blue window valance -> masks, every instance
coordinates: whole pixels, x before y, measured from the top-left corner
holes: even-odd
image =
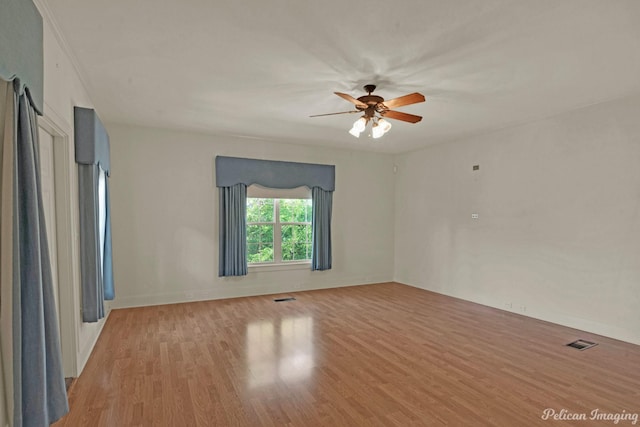
[[[0,79],[7,81],[14,81],[18,86],[19,94],[26,93],[36,111],[41,114],[43,110],[43,23],[42,18],[36,7],[31,0],[0,0]]]
[[[215,161],[216,169],[216,187],[230,187],[240,183],[247,186],[255,184],[271,188],[296,188],[302,186],[306,186],[310,188],[319,187],[326,191],[335,191],[335,165],[329,165],[290,162],[217,156]]]
[[[93,109],[80,107],[74,107],[75,127],[74,126],[75,138],[75,151],[76,163],[87,165],[99,165],[104,172],[110,175],[110,150],[109,137],[102,123]]]

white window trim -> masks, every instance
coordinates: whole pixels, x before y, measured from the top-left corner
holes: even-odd
[[[310,190],[308,191],[309,197],[299,197],[303,194],[298,191],[305,189],[307,187],[298,187],[297,192],[291,193],[292,190],[273,190],[278,193],[272,193],[268,195],[264,193],[257,193],[253,190],[247,198],[274,198],[274,222],[247,222],[247,225],[273,225],[274,229],[273,249],[274,253],[274,262],[248,263],[248,267],[249,271],[270,271],[287,270],[308,269],[311,265],[311,260],[282,261],[282,239],[275,236],[282,236],[282,225],[306,225],[309,223],[286,222],[282,223],[279,221],[280,215],[280,208],[279,199],[310,199]],[[262,191],[266,189],[255,184],[249,187],[250,189],[255,186],[254,190]]]
[[[273,272],[277,271],[298,270],[310,270],[311,262],[310,260],[308,261],[295,261],[279,263],[260,263],[248,264],[249,273],[260,272]]]

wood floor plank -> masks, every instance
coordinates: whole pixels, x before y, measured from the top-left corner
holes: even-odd
[[[274,303],[274,295],[117,310],[113,310],[84,371],[70,390],[70,413],[54,425],[58,427],[95,426],[435,426],[563,426],[612,425],[612,420],[542,420],[544,409],[589,415],[593,411],[640,416],[640,347],[395,283],[381,284],[295,293],[296,301]],[[582,352],[564,345],[578,338],[599,342],[597,346]],[[628,418],[617,425],[633,425]]]

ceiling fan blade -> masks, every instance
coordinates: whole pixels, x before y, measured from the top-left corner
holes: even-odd
[[[358,110],[354,110],[352,111],[338,112],[334,113],[320,114],[308,116],[311,117],[316,117],[334,115],[344,114],[355,113],[361,113],[363,112]]]
[[[368,105],[347,94],[338,92],[333,92],[337,95],[350,102],[351,102],[357,106],[364,108],[368,108]]]
[[[413,93],[404,96],[385,101],[381,104],[390,109],[402,106],[423,102],[426,100],[423,94],[417,93]]]
[[[394,119],[412,123],[416,123],[422,120],[422,117],[415,115],[391,110],[387,110],[379,113],[386,118]]]

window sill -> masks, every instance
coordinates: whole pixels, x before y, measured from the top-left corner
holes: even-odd
[[[267,264],[263,264],[249,265],[248,268],[249,272],[270,272],[275,271],[298,270],[311,270],[311,262],[292,262],[290,263]]]

